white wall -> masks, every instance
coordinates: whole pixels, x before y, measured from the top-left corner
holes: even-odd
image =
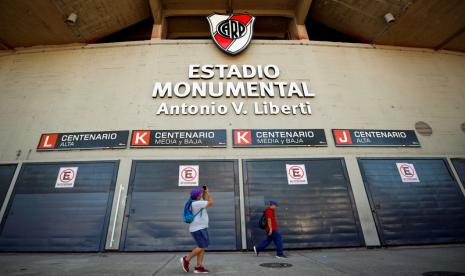
[[[401,48],[376,48],[366,45],[327,43],[309,43],[292,41],[276,42],[254,41],[244,53],[236,57],[226,56],[209,41],[169,41],[126,43],[80,47],[32,49],[0,55],[0,162],[26,161],[120,159],[125,164],[119,170],[118,187],[126,187],[131,159],[174,159],[227,158],[234,159],[280,157],[284,158],[337,156],[345,158],[367,245],[379,244],[356,159],[365,156],[404,156],[465,157],[465,135],[459,126],[465,122],[465,54]],[[188,65],[193,64],[225,64],[276,64],[281,69],[281,81],[306,81],[317,97],[310,99],[314,115],[263,116],[253,115],[250,104],[258,99],[245,99],[248,115],[237,116],[231,110],[228,115],[202,116],[156,116],[155,112],[161,100],[172,104],[184,102],[202,104],[212,99],[151,99],[154,81],[167,82],[188,81]],[[35,152],[41,133],[60,132],[74,132],[135,129],[228,129],[228,148],[212,149],[139,149],[50,152]],[[282,148],[244,149],[232,148],[231,128],[325,128],[329,147],[315,148]],[[421,148],[336,148],[330,132],[331,128],[413,129],[416,121],[424,121],[431,125],[434,134],[429,137],[419,136]],[[301,99],[272,99],[275,104],[298,103]],[[123,206],[115,218],[115,200],[111,224],[118,218],[117,227],[121,225]],[[238,100],[222,98],[213,100],[218,104]],[[124,204],[125,191],[120,202]]]
[[[359,156],[374,155],[440,155],[465,156],[465,135],[459,125],[465,122],[465,55],[400,49],[385,49],[288,43],[252,43],[248,50],[237,57],[230,57],[219,51],[210,41],[177,43],[167,41],[149,45],[110,47],[94,47],[32,52],[26,51],[0,57],[0,161],[14,161],[20,149],[19,160],[39,160],[130,157],[238,157],[355,155]],[[306,80],[316,97],[311,99],[313,115],[283,116],[234,115],[232,111],[227,116],[156,116],[155,112],[160,100],[151,98],[154,81],[188,81],[187,69],[190,64],[277,64],[281,70],[280,80]],[[245,128],[325,128],[329,146],[324,148],[238,149],[179,149],[54,152],[39,153],[35,151],[41,133],[110,130],[153,129],[187,129],[218,128],[222,129]],[[433,129],[433,135],[429,137],[419,136],[422,148],[334,148],[330,128],[413,129],[416,121],[426,121]],[[208,103],[211,99],[173,99],[166,102],[173,104],[183,102]],[[275,103],[298,103],[299,99],[276,99]],[[217,103],[230,103],[233,99],[213,99]],[[251,102],[258,99],[245,100],[247,109],[251,109]],[[229,146],[231,137],[228,131]]]

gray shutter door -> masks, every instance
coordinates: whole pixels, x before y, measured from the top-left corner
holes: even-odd
[[[343,160],[339,159],[294,159],[280,160],[243,160],[246,198],[247,244],[249,249],[265,238],[265,232],[258,227],[258,219],[262,216],[266,201],[273,199],[277,200],[280,206],[276,212],[278,227],[282,235],[285,248],[312,248],[335,247],[353,247],[365,245],[350,185]],[[286,164],[304,164],[307,175],[308,185],[289,185],[287,177]]]
[[[452,162],[459,177],[461,181],[462,185],[465,185],[465,159],[452,159]]]
[[[445,159],[378,159],[360,158],[359,162],[380,238],[383,245],[405,245],[459,242],[465,241],[465,199],[459,187],[452,176]],[[413,165],[420,182],[403,182],[395,163],[409,163]]]
[[[13,177],[16,169],[16,165],[0,165],[0,209],[4,203],[5,197],[8,191]]]
[[[77,162],[55,163],[31,163],[23,165],[7,210],[7,216],[0,228],[0,251],[7,251],[98,251],[103,250],[105,241],[115,184],[118,163],[109,161],[103,162]],[[60,167],[78,167],[77,176],[73,188],[55,188]]]
[[[189,199],[189,193],[194,187],[178,187],[179,165],[199,165],[199,179],[200,187],[207,184],[216,203],[208,209],[209,220],[210,250],[231,250],[240,249],[240,218],[237,161],[218,161],[172,160],[168,161],[134,161],[132,169],[130,184],[126,206],[123,233],[120,248],[125,251],[165,251],[190,250],[195,247],[195,243],[188,230],[189,225],[183,222],[182,217],[185,202]]]

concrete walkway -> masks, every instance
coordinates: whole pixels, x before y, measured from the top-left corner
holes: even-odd
[[[210,270],[212,275],[277,275],[281,276],[304,275],[328,275],[332,276],[349,275],[366,276],[421,275],[425,272],[434,271],[452,271],[465,273],[465,246],[396,248],[384,249],[348,249],[288,251],[289,259],[284,260],[275,258],[272,252],[265,252],[256,257],[250,252],[206,253],[206,267]],[[75,253],[71,254],[29,253],[0,253],[0,275],[74,275],[78,276],[101,275],[188,275],[181,270],[179,259],[185,254],[179,253],[109,253],[91,254]],[[267,268],[260,266],[261,263],[282,262],[289,263],[293,267],[281,268]]]

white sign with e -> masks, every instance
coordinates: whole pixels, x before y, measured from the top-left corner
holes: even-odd
[[[297,185],[308,184],[306,171],[305,169],[305,165],[301,164],[286,164],[287,177],[289,186],[290,185]]]
[[[396,163],[397,168],[401,178],[402,182],[406,183],[407,182],[420,182],[419,178],[416,172],[414,165],[410,163]]]
[[[178,185],[181,186],[199,186],[199,166],[197,165],[180,165],[179,168],[179,178]]]
[[[56,180],[55,188],[73,188],[74,186],[77,175],[78,167],[61,167],[58,174],[57,181]]]

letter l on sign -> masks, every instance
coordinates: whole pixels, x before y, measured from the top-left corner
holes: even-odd
[[[43,134],[41,138],[41,140],[39,144],[38,149],[51,149],[55,148],[56,143],[58,138],[58,134]]]

